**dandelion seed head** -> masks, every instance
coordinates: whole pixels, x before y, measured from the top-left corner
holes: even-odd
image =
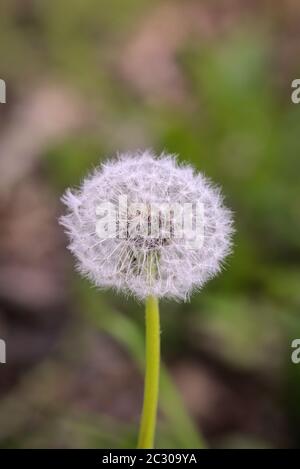
[[[99,288],[113,288],[143,300],[149,295],[179,300],[187,300],[193,291],[201,289],[206,282],[220,271],[225,257],[231,252],[232,219],[231,212],[224,206],[221,191],[200,173],[196,173],[190,165],[179,165],[175,156],[163,154],[157,157],[150,151],[126,153],[104,163],[85,179],[79,188],[74,190],[68,189],[62,198],[63,203],[67,206],[67,213],[59,219],[70,239],[69,248],[77,260],[76,266],[80,273],[92,281]],[[194,206],[196,202],[202,205],[201,222],[203,227],[201,242],[189,245],[182,227],[175,233],[178,216],[175,208],[169,211],[169,207]],[[108,202],[119,209],[114,212],[117,232],[116,236],[99,237],[96,227],[99,217],[97,208]],[[127,203],[124,220],[120,208],[120,198],[126,196]],[[153,235],[152,229],[154,224],[153,207],[157,208],[155,221],[157,230]],[[146,208],[142,212],[139,206]]]

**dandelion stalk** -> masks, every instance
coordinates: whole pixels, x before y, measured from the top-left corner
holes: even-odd
[[[144,388],[144,399],[138,442],[138,448],[151,449],[154,447],[154,440],[156,423],[159,388],[160,353],[160,328],[158,299],[152,295],[146,298],[146,370]]]

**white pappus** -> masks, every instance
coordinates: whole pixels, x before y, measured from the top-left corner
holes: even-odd
[[[157,157],[150,151],[126,153],[105,162],[86,178],[78,189],[68,189],[62,199],[67,208],[67,213],[59,219],[70,239],[69,248],[76,258],[78,270],[98,287],[105,288],[114,288],[143,300],[150,295],[179,300],[187,300],[193,291],[198,290],[211,278],[220,271],[224,258],[231,252],[232,218],[231,211],[224,206],[220,189],[214,185],[200,173],[196,173],[190,165],[179,164],[175,156],[164,154]],[[169,206],[174,208],[174,204],[180,206],[200,204],[202,208],[201,217],[202,236],[200,241],[191,247],[188,243],[183,229],[179,230],[180,236],[173,230],[177,221],[173,208],[168,214],[169,218],[166,223],[163,212],[159,212],[158,221],[159,230],[154,237],[151,231],[151,207]],[[117,207],[121,198],[125,196],[127,201],[125,225],[121,219],[120,210],[114,212],[116,228],[119,228],[117,235],[100,238],[96,228],[99,217],[99,206],[106,204]],[[131,211],[130,206],[138,207],[142,206],[146,207],[146,215],[139,210]],[[166,230],[167,225],[170,229],[168,234]]]

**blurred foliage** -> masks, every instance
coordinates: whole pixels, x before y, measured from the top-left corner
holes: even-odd
[[[234,210],[236,230],[234,254],[227,260],[225,273],[213,281],[187,305],[162,302],[163,355],[168,360],[191,353],[207,353],[234,369],[275,376],[280,383],[279,397],[274,395],[289,421],[292,444],[300,444],[299,413],[300,367],[290,363],[290,339],[300,336],[300,264],[299,176],[300,172],[300,107],[293,106],[274,78],[276,51],[271,37],[254,21],[243,28],[241,23],[223,37],[200,40],[186,39],[178,52],[175,61],[188,91],[183,104],[153,100],[134,92],[133,87],[116,72],[116,63],[122,51],[122,46],[155,6],[164,3],[157,1],[151,7],[144,1],[114,1],[76,0],[71,3],[65,0],[47,2],[42,0],[31,1],[21,14],[17,1],[2,0],[0,8],[0,48],[2,73],[22,88],[24,77],[36,80],[44,76],[62,80],[83,95],[87,104],[98,114],[99,126],[84,131],[49,148],[41,162],[48,181],[58,197],[66,186],[78,184],[85,173],[111,153],[124,148],[136,148],[136,142],[179,154],[181,159],[190,162],[224,188],[227,204]],[[90,322],[122,344],[140,367],[143,355],[143,308],[131,300],[127,302],[111,293],[98,293],[86,286],[85,282],[75,282],[74,299],[85,321]],[[161,447],[195,447],[203,444],[165,368],[162,376],[161,409],[164,416],[160,424],[158,440]],[[133,446],[136,430],[133,426],[111,420],[107,423],[104,416],[74,415],[73,411],[63,420],[74,446]],[[16,440],[3,436],[2,446],[44,446],[48,438],[54,446],[61,433],[55,420],[43,439],[43,432],[27,437],[33,441]],[[272,444],[255,435],[232,435],[225,435],[219,446],[268,446]],[[288,89],[292,77],[286,76]]]

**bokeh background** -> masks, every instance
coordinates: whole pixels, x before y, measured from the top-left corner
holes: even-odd
[[[227,204],[234,209],[236,222],[235,249],[224,272],[186,305],[167,301],[161,304],[163,369],[157,442],[158,448],[229,447],[300,447],[300,365],[291,364],[291,340],[300,337],[300,213],[299,209],[300,139],[300,106],[291,103],[291,81],[300,76],[300,4],[297,0],[219,1],[173,0],[0,0],[0,77],[7,82],[7,103],[0,106],[0,337],[7,342],[7,364],[0,366],[0,447],[5,448],[123,448],[135,446],[143,390],[144,324],[143,305],[108,292],[99,292],[73,272],[73,260],[65,248],[66,239],[56,220],[63,210],[59,199],[66,186],[78,184],[87,170],[117,151],[149,147],[158,152],[174,152],[223,186]]]

